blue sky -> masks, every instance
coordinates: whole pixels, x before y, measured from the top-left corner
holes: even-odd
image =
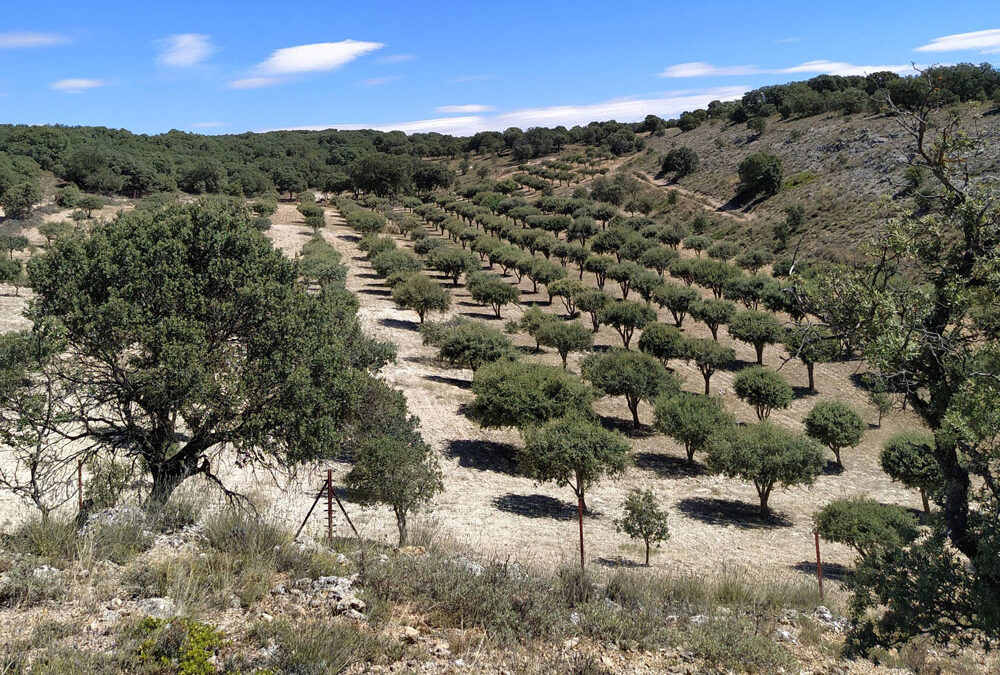
[[[827,3],[718,1],[696,2],[452,2],[243,2],[99,2],[51,0],[44,2],[8,2],[0,19],[0,122],[100,125],[151,134],[176,129],[209,133],[234,133],[284,128],[368,127],[467,134],[480,129],[583,123],[597,119],[638,120],[649,112],[668,117],[764,84],[804,79],[823,72],[859,73],[918,64],[1000,61],[1000,2],[925,0]]]

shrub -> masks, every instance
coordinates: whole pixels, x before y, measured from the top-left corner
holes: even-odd
[[[739,165],[740,191],[744,198],[751,199],[761,194],[765,196],[772,196],[780,190],[783,180],[783,167],[780,158],[767,153],[755,153],[745,158]]]
[[[457,365],[475,370],[486,363],[508,358],[515,358],[517,353],[512,343],[503,333],[480,322],[467,320],[445,324],[424,323],[421,327],[421,333],[426,344],[433,344],[439,348],[439,357]]]
[[[943,479],[940,466],[935,459],[934,452],[936,443],[933,434],[919,431],[908,431],[895,434],[886,441],[880,454],[880,462],[883,469],[894,481],[898,481],[909,488],[918,490],[922,500],[924,512],[929,513],[929,498],[938,496],[943,487]]]
[[[182,675],[205,675],[216,672],[215,657],[224,644],[222,632],[210,625],[187,618],[175,618],[167,620],[148,617],[141,620],[135,628],[132,636],[137,642],[136,653],[139,663],[154,668],[165,668]]]
[[[255,672],[295,673],[299,675],[325,675],[329,673],[343,673],[357,664],[385,664],[394,662],[403,657],[403,647],[397,643],[384,640],[354,623],[311,618],[303,620],[290,621],[281,619],[268,623],[256,623],[251,630],[250,637],[263,649],[270,649],[270,655],[263,664],[271,670],[256,670]]]
[[[768,418],[772,410],[787,408],[793,398],[793,390],[781,376],[775,372],[760,366],[754,366],[741,370],[734,379],[733,386],[736,396],[753,407],[760,421]]]
[[[675,327],[656,322],[647,325],[643,330],[638,343],[640,351],[651,355],[658,359],[665,367],[670,359],[682,357],[684,353],[685,339],[679,330]]]
[[[609,304],[600,314],[601,323],[612,326],[621,337],[624,346],[627,351],[636,329],[641,329],[656,320],[656,312],[646,304],[641,302],[625,300]]]
[[[735,314],[736,308],[733,303],[725,300],[709,299],[707,300],[697,300],[691,303],[688,310],[692,318],[705,324],[710,329],[713,339],[717,341],[719,327],[728,323]]]
[[[681,147],[670,150],[663,158],[661,164],[661,169],[663,173],[667,173],[674,172],[677,178],[680,178],[692,174],[698,169],[699,163],[699,158],[696,152],[692,149],[688,147]]]
[[[577,377],[560,368],[516,361],[500,361],[482,366],[476,371],[473,382],[473,391],[475,398],[472,404],[473,416],[485,427],[503,427],[508,426],[520,428],[541,424],[551,419],[572,414],[586,415],[591,413],[593,391]]]
[[[826,505],[814,515],[815,529],[827,540],[849,545],[864,557],[877,548],[903,546],[913,541],[919,534],[916,518],[906,509],[896,505],[884,505],[868,498],[848,498],[834,500]]]
[[[841,456],[842,449],[846,447],[856,447],[861,441],[866,425],[859,414],[846,404],[840,401],[820,401],[813,407],[804,420],[807,434],[819,442],[827,446],[834,452],[838,466],[843,467]]]
[[[775,317],[769,313],[752,310],[737,312],[729,322],[728,329],[731,336],[735,339],[751,344],[755,348],[758,364],[763,365],[763,351],[765,346],[776,343],[782,336],[781,326]]]
[[[468,278],[467,285],[470,295],[474,301],[492,308],[497,318],[501,318],[501,309],[505,305],[517,302],[520,296],[519,289],[504,281],[499,277],[491,274],[477,273]]]
[[[570,352],[585,351],[592,347],[593,339],[591,331],[575,321],[566,322],[560,321],[549,321],[540,327],[536,338],[540,344],[556,349],[561,357],[563,368],[567,368],[567,357]]]
[[[416,271],[408,275],[392,288],[392,298],[397,307],[414,311],[418,314],[419,322],[423,323],[428,312],[445,312],[450,307],[451,297],[448,291],[442,287],[438,282]]]
[[[685,342],[683,357],[686,361],[694,361],[703,377],[705,385],[704,394],[710,395],[710,378],[718,369],[728,366],[735,358],[735,352],[732,348],[724,346],[713,340],[697,338],[690,338]]]
[[[615,521],[616,529],[634,539],[641,539],[645,545],[645,566],[649,566],[650,549],[652,544],[658,547],[661,542],[669,539],[668,517],[667,512],[658,505],[655,495],[651,490],[632,490],[627,497],[623,504],[624,514],[622,518]]]
[[[680,384],[677,378],[666,370],[657,359],[647,354],[631,352],[623,350],[613,350],[600,354],[592,354],[586,357],[581,365],[583,377],[592,383],[596,389],[606,395],[617,396],[624,396],[632,416],[633,426],[639,428],[638,406],[640,401],[650,401],[663,394],[674,394],[680,390]]]
[[[737,421],[725,409],[720,398],[686,392],[681,392],[672,396],[664,396],[657,399],[655,403],[656,428],[684,446],[688,462],[693,463],[695,453],[704,450],[712,434],[735,425]]]

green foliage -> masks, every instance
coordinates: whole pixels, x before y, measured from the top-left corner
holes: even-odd
[[[613,327],[620,336],[624,346],[627,351],[635,331],[642,328],[656,320],[656,312],[644,302],[623,300],[618,302],[613,302],[607,305],[599,314],[600,322]]]
[[[426,314],[433,311],[444,312],[450,307],[451,299],[450,293],[436,281],[418,272],[412,272],[392,288],[392,298],[397,307],[414,311],[418,314],[420,323],[424,322]]]
[[[664,173],[675,173],[676,178],[681,178],[697,171],[699,164],[699,159],[697,154],[693,149],[683,146],[671,150],[664,156],[661,162],[661,171]]]
[[[315,235],[303,246],[298,259],[298,271],[303,281],[307,284],[317,284],[321,289],[332,288],[343,289],[346,281],[347,269],[342,263],[340,254],[333,245],[320,236]]]
[[[688,310],[692,318],[706,324],[712,333],[713,340],[717,340],[719,327],[728,323],[736,313],[736,308],[733,303],[725,300],[709,299],[707,300],[697,300],[689,304]]]
[[[589,289],[580,293],[576,298],[576,306],[580,311],[585,312],[590,315],[593,331],[596,333],[599,329],[602,322],[605,309],[614,301],[610,295],[599,289]]]
[[[761,366],[754,366],[742,369],[734,379],[733,384],[734,393],[742,400],[753,407],[760,421],[768,418],[772,410],[787,408],[793,398],[793,390],[779,374]]]
[[[665,367],[670,359],[682,357],[685,352],[685,338],[677,328],[660,323],[651,323],[644,328],[638,344],[640,351],[658,358]]]
[[[74,184],[69,184],[59,190],[56,195],[56,204],[62,208],[71,208],[75,207],[82,194],[79,188]]]
[[[749,155],[739,164],[740,192],[745,199],[752,199],[762,194],[766,197],[776,194],[781,188],[783,180],[783,167],[781,159],[771,154],[761,152]]]
[[[640,401],[651,401],[661,395],[677,393],[680,389],[680,384],[677,378],[666,370],[658,360],[649,354],[632,352],[624,350],[610,350],[604,353],[588,355],[581,364],[583,377],[592,383],[598,391],[606,395],[625,397],[632,417],[634,427],[639,427],[638,406]]]
[[[105,205],[105,201],[101,197],[94,195],[85,195],[78,200],[76,204],[77,207],[86,214],[87,218],[91,218],[94,211],[102,209]]]
[[[650,490],[631,490],[622,506],[624,513],[623,517],[615,521],[616,529],[634,539],[641,539],[645,545],[645,565],[649,567],[650,546],[657,546],[669,538],[668,517],[667,511],[659,506],[655,494]]]
[[[883,469],[894,481],[898,481],[909,488],[919,490],[922,499],[924,511],[929,513],[929,499],[939,497],[944,485],[941,469],[934,458],[935,442],[933,434],[919,431],[905,431],[893,435],[884,443],[880,456],[880,462]]]
[[[501,278],[495,275],[483,273],[478,273],[470,276],[467,282],[467,287],[473,300],[481,304],[491,306],[497,318],[501,318],[501,310],[504,305],[517,303],[521,293],[518,288],[506,282]]]
[[[471,252],[449,246],[441,246],[427,253],[427,260],[429,267],[442,273],[453,281],[453,285],[457,286],[461,275],[473,272],[481,268],[478,258]]]
[[[500,331],[477,321],[463,320],[444,324],[436,324],[429,322],[422,324],[420,329],[425,344],[430,344],[439,347],[439,357],[459,366],[475,370],[485,364],[504,359],[516,359],[517,352],[510,340]]]
[[[583,417],[571,416],[554,419],[539,427],[528,428],[525,432],[525,445],[518,455],[519,465],[523,473],[539,482],[554,482],[560,487],[569,486],[585,508],[585,492],[604,476],[618,476],[623,474],[629,463],[630,445],[624,436],[617,432],[611,431]]]
[[[792,433],[765,420],[749,426],[725,428],[710,438],[707,447],[707,464],[712,471],[753,483],[758,493],[762,515],[768,512],[768,500],[775,485],[789,486],[812,483],[824,466],[822,451],[817,444],[802,435]]]
[[[655,290],[654,299],[658,305],[669,310],[675,321],[675,325],[678,329],[682,327],[683,321],[691,307],[699,298],[698,292],[694,289],[683,285],[671,283],[663,283]]]
[[[498,361],[483,366],[476,371],[473,382],[474,399],[472,406],[474,417],[485,427],[510,427],[524,428],[542,424],[552,419],[569,415],[590,415],[593,391],[577,377],[559,368],[518,361]]]
[[[715,242],[708,248],[707,253],[710,258],[718,260],[727,261],[735,257],[743,248],[735,242],[724,240],[720,240]]]
[[[807,367],[809,389],[815,391],[814,364],[819,363],[825,363],[834,360],[840,353],[840,345],[829,330],[813,324],[803,323],[791,327],[785,331],[782,342],[789,356],[799,358]]]
[[[886,547],[899,547],[915,540],[919,533],[916,518],[905,508],[895,505],[885,505],[866,498],[846,498],[835,500],[827,504],[814,515],[815,527],[822,537],[830,541],[847,544],[853,548],[862,556],[866,556],[876,549]]]
[[[211,471],[202,460],[221,443],[234,448],[244,459],[263,458],[286,466],[332,454],[357,410],[359,389],[392,352],[362,336],[355,319],[356,301],[340,292],[309,295],[296,281],[295,267],[259,232],[252,229],[245,211],[227,204],[203,204],[170,207],[156,212],[125,212],[109,223],[96,226],[90,236],[59,240],[43,255],[34,257],[28,269],[36,295],[31,316],[37,327],[56,320],[65,330],[69,370],[60,376],[71,389],[74,383],[87,383],[90,401],[117,401],[112,408],[97,403],[74,410],[65,423],[76,426],[100,417],[103,434],[90,438],[100,446],[111,444],[147,468],[153,480],[151,502],[164,502],[176,486],[194,473]],[[97,374],[111,368],[120,376],[106,379]],[[125,351],[134,357],[124,362],[117,356]]]
[[[435,495],[443,489],[443,483],[435,455],[417,430],[419,419],[406,414],[405,398],[396,395],[397,412],[395,417],[403,423],[387,428],[374,429],[351,449],[353,464],[345,479],[353,498],[364,504],[385,504],[392,508],[396,519],[400,545],[406,545],[408,533],[407,520],[409,514],[430,504]]]
[[[378,275],[384,278],[396,277],[400,279],[408,277],[412,274],[420,271],[423,265],[420,259],[411,252],[397,248],[384,251],[375,256],[371,261],[372,267]]]
[[[736,313],[729,322],[728,327],[729,334],[735,339],[754,345],[758,364],[763,365],[763,351],[765,346],[778,342],[783,336],[781,325],[772,314],[753,310],[744,310]]]
[[[735,358],[735,352],[732,348],[724,346],[713,340],[697,338],[690,338],[685,342],[683,358],[687,361],[694,361],[702,375],[705,382],[705,396],[710,394],[710,378],[716,371],[729,365]]]
[[[47,221],[38,227],[39,234],[45,237],[47,244],[51,245],[52,241],[57,238],[70,235],[76,230],[73,224],[65,221]]]
[[[593,337],[591,331],[576,321],[565,322],[561,321],[549,321],[541,325],[537,333],[537,339],[540,344],[556,349],[561,357],[563,368],[567,368],[567,358],[569,353],[589,350],[593,343]]]
[[[257,675],[269,673],[295,673],[299,675],[324,675],[344,673],[358,664],[382,664],[396,661],[403,657],[403,649],[400,645],[375,635],[356,623],[329,620],[321,618],[309,618],[300,620],[279,619],[269,623],[259,622],[252,627],[250,637],[263,649],[270,649],[270,655],[262,665],[267,665],[271,671],[256,670]]]
[[[712,434],[736,425],[736,419],[726,411],[720,398],[683,392],[670,396],[661,396],[655,402],[655,427],[684,446],[689,464],[694,461],[695,452],[704,451]]]
[[[168,620],[148,617],[141,620],[134,629],[133,639],[138,640],[137,656],[140,663],[159,666],[182,675],[207,675],[218,672],[213,659],[224,645],[224,638],[222,632],[210,625],[199,622],[189,618],[175,618]]]
[[[841,452],[843,448],[857,446],[861,441],[865,430],[867,426],[859,414],[843,401],[819,401],[807,415],[804,421],[807,434],[819,442],[827,446],[834,452],[838,466],[843,467]]]

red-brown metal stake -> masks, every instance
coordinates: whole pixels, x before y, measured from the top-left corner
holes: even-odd
[[[579,525],[580,547],[580,553],[581,571],[583,571],[585,567],[584,545],[583,524],[583,497],[578,493],[578,519]]]
[[[332,470],[328,468],[327,473],[327,524],[328,542],[332,542],[333,521],[332,512],[333,487],[332,480]]]
[[[820,599],[823,600],[824,595],[823,590],[823,585],[822,568],[820,552],[820,538],[818,530],[814,532],[816,555],[816,564],[818,584],[819,586]]]
[[[78,464],[77,476],[78,480],[78,510],[82,512],[83,506],[82,481],[82,460]]]

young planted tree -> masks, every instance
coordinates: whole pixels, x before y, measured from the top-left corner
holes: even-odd
[[[428,312],[445,312],[450,307],[451,299],[450,293],[436,281],[416,271],[410,274],[392,288],[392,299],[398,308],[415,311],[422,325]]]
[[[728,325],[729,334],[735,339],[751,344],[755,348],[758,365],[763,365],[763,351],[766,346],[778,342],[782,336],[781,325],[775,317],[769,313],[751,310],[737,312],[730,321]]]
[[[746,403],[754,407],[758,420],[766,420],[774,409],[785,409],[791,403],[794,393],[790,385],[777,373],[761,366],[753,366],[741,370],[734,379],[733,388],[737,396]]]
[[[94,211],[101,210],[105,204],[104,200],[100,197],[95,195],[87,195],[80,198],[76,203],[76,207],[85,213],[88,219],[92,218]]]
[[[540,427],[528,429],[525,434],[526,440],[525,446],[519,455],[519,464],[524,474],[540,482],[554,482],[560,487],[569,486],[577,496],[581,569],[584,565],[583,513],[586,509],[585,492],[603,476],[617,476],[623,474],[629,462],[630,443],[619,433],[607,430],[583,417],[571,416],[552,420]]]
[[[710,395],[710,379],[716,371],[729,365],[735,358],[735,352],[732,348],[724,346],[713,340],[698,338],[690,338],[685,341],[683,357],[686,361],[694,361],[702,375],[705,383],[705,395]]]
[[[558,352],[561,358],[563,368],[567,368],[567,360],[569,352],[581,352],[590,349],[593,343],[593,336],[591,331],[576,321],[566,322],[557,320],[543,324],[538,331],[537,339],[540,344],[553,348]]]
[[[603,291],[608,272],[616,263],[615,259],[608,256],[598,255],[592,255],[586,259],[584,266],[585,270],[595,275],[597,283],[599,289]]]
[[[577,312],[577,299],[580,295],[588,290],[588,286],[576,279],[559,279],[548,284],[547,289],[551,297],[559,297],[567,311],[567,316],[571,318],[575,316]]]
[[[815,391],[814,367],[816,363],[826,363],[834,360],[840,353],[840,344],[828,329],[815,325],[803,323],[789,328],[785,331],[782,342],[790,357],[800,359],[806,367],[808,376],[808,387],[811,391]]]
[[[689,312],[692,318],[706,324],[710,331],[714,340],[718,341],[718,330],[720,326],[728,324],[737,311],[733,303],[725,300],[709,299],[707,300],[696,300],[689,305]]]
[[[493,274],[477,273],[469,276],[467,280],[467,285],[470,295],[475,302],[492,307],[497,319],[501,318],[501,310],[504,305],[517,303],[520,296],[519,289]]]
[[[633,427],[637,429],[640,425],[638,410],[639,401],[651,401],[663,394],[672,395],[680,390],[680,381],[665,369],[658,360],[647,354],[632,352],[624,350],[613,350],[600,354],[591,354],[584,359],[581,366],[583,377],[592,383],[597,390],[605,395],[625,397],[629,409],[632,415]]]
[[[38,227],[39,234],[45,237],[47,246],[52,244],[53,240],[59,237],[66,236],[72,233],[76,228],[70,223],[66,221],[47,221]]]
[[[356,301],[341,293],[309,294],[297,280],[296,267],[253,227],[244,209],[221,203],[200,203],[144,212],[122,213],[109,223],[97,225],[89,236],[61,239],[30,264],[29,274],[36,294],[31,315],[38,331],[56,321],[65,335],[65,348],[47,364],[78,403],[62,423],[97,450],[114,450],[139,463],[152,479],[149,505],[162,505],[178,485],[191,476],[203,475],[222,487],[209,459],[224,445],[241,463],[281,468],[336,455],[340,444],[354,423],[365,418],[362,390],[393,352],[365,338],[356,323]]]
[[[676,250],[663,246],[654,246],[645,250],[641,255],[638,262],[645,267],[656,271],[661,278],[664,273],[674,261],[678,259],[679,255]]]
[[[641,302],[624,300],[609,304],[600,314],[600,322],[613,327],[620,336],[623,342],[624,348],[628,351],[635,330],[641,329],[656,320],[656,312],[646,304]]]
[[[633,262],[621,262],[611,266],[607,272],[607,278],[617,282],[621,291],[623,300],[627,300],[633,281],[645,270],[637,264]]]
[[[836,458],[837,466],[843,468],[841,453],[843,448],[856,446],[861,442],[866,426],[860,415],[845,403],[838,401],[819,401],[807,415],[804,421],[807,435],[830,448]]]
[[[864,558],[878,550],[896,548],[911,543],[919,534],[917,519],[906,509],[896,505],[885,505],[868,498],[853,497],[834,500],[827,504],[814,515],[815,529],[823,538],[833,542],[842,543],[852,547]]]
[[[472,404],[473,417],[483,426],[490,428],[512,427],[521,428],[536,426],[555,418],[570,415],[586,416],[592,415],[591,406],[594,396],[594,391],[579,378],[560,368],[525,362],[505,360],[486,364],[475,372],[473,383],[474,400]]]
[[[354,464],[344,479],[353,497],[363,504],[385,504],[392,508],[396,520],[400,547],[407,544],[409,514],[427,506],[444,487],[434,452],[424,441],[417,429],[419,420],[407,414],[405,400],[399,392],[387,393],[383,384],[381,396],[392,397],[396,412],[379,421],[391,423],[376,424],[352,446],[350,452]]]
[[[506,328],[507,332],[513,334],[520,332],[526,333],[535,340],[535,351],[539,352],[541,345],[539,338],[540,331],[543,326],[560,320],[556,317],[543,311],[535,306],[533,306],[523,312],[521,316],[516,320],[507,321]]]
[[[940,467],[934,460],[935,440],[933,434],[917,431],[907,431],[896,434],[886,441],[880,454],[880,462],[883,469],[894,481],[898,481],[907,487],[919,491],[925,514],[930,512],[930,497],[941,497],[944,482]]]
[[[789,431],[765,421],[744,427],[736,426],[724,429],[710,438],[707,447],[707,464],[712,471],[753,483],[758,493],[761,515],[768,513],[768,500],[775,486],[810,485],[822,470],[825,463],[822,451],[816,443],[804,436]]]
[[[431,251],[427,256],[428,264],[431,268],[444,274],[453,281],[453,285],[457,286],[461,275],[479,270],[481,265],[476,255],[471,252],[449,246],[442,246]]]
[[[695,453],[705,450],[709,439],[713,434],[736,424],[735,418],[726,411],[720,398],[686,392],[681,392],[672,396],[662,396],[655,401],[656,428],[684,446],[689,464],[693,463]]]
[[[668,516],[666,509],[660,507],[654,493],[650,490],[636,490],[631,490],[623,504],[623,517],[615,521],[617,531],[623,532],[633,539],[641,539],[645,545],[645,565],[649,568],[650,552],[651,546],[659,547],[660,543],[669,539]]]
[[[594,334],[599,331],[602,320],[603,313],[610,304],[614,302],[613,298],[602,290],[594,289],[589,289],[581,292],[576,298],[576,307],[582,312],[586,312],[590,317]]]
[[[656,322],[645,326],[640,337],[638,345],[641,352],[649,354],[658,359],[666,367],[670,359],[684,357],[686,340],[679,330],[675,327]]]
[[[674,319],[675,325],[678,329],[682,327],[683,321],[691,307],[699,299],[699,294],[695,289],[678,284],[670,283],[664,283],[657,288],[654,297],[656,303],[661,307],[669,310]]]
[[[477,321],[462,320],[443,324],[424,323],[420,328],[424,343],[439,347],[439,358],[446,360],[455,365],[475,370],[485,364],[504,359],[516,358],[517,352],[510,340],[500,331]]]

